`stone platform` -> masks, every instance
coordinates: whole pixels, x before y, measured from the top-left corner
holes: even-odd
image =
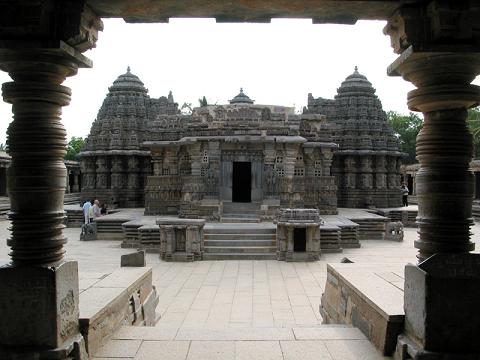
[[[271,243],[265,245],[257,240],[265,240],[263,235],[256,235],[264,233],[266,228],[275,228],[271,222],[253,223],[228,223],[208,222],[205,227],[206,254],[205,259],[213,260],[240,259],[275,259],[276,236],[271,238]],[[342,252],[346,248],[357,248],[361,246],[360,240],[384,239],[385,225],[389,220],[385,217],[360,209],[339,209],[339,215],[322,215],[321,217],[324,222],[320,227],[321,252],[326,253]],[[149,252],[160,253],[160,235],[156,220],[175,218],[170,216],[143,216],[143,209],[116,209],[114,213],[95,219],[97,226],[97,239],[121,240],[124,248],[144,249]],[[227,240],[232,241],[229,245],[224,242],[216,242],[213,240]],[[247,230],[252,236],[245,236]],[[241,242],[248,239],[249,243]],[[228,233],[228,238],[222,235]],[[268,234],[274,230],[267,230]]]
[[[382,264],[327,264],[327,280],[320,307],[320,311],[325,323],[351,325],[359,328],[362,332],[384,355],[390,355],[394,352],[398,336],[403,330],[404,313],[403,306],[403,265],[399,264],[390,265]]]

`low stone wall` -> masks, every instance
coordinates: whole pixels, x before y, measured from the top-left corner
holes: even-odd
[[[102,345],[106,341],[123,325],[144,326],[154,326],[157,320],[155,309],[158,304],[158,296],[155,289],[152,285],[152,269],[145,267],[130,267],[118,269],[87,289],[80,293],[80,330],[86,342],[86,347],[89,354],[94,354]]]

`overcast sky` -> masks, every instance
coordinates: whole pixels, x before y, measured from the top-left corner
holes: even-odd
[[[69,140],[72,135],[86,137],[111,83],[130,66],[132,73],[140,77],[148,89],[151,97],[166,96],[170,89],[179,105],[188,102],[198,105],[198,98],[205,96],[209,103],[226,103],[239,92],[240,86],[256,103],[294,106],[300,111],[306,104],[309,91],[316,97],[333,98],[342,81],[353,72],[354,66],[358,66],[359,72],[365,75],[376,89],[385,111],[392,110],[407,114],[406,93],[414,87],[399,77],[392,78],[386,75],[386,68],[397,58],[390,46],[389,37],[383,35],[384,21],[361,21],[354,25],[315,25],[307,20],[272,20],[272,24],[216,24],[213,19],[171,19],[169,24],[127,24],[118,19],[104,19],[105,29],[100,35],[96,48],[85,53],[94,63],[93,69],[80,69],[77,75],[67,80],[64,84],[72,88],[73,94],[71,104],[63,109],[63,119]],[[11,105],[0,103],[0,142],[5,143],[5,132],[11,119]],[[0,72],[0,82],[10,81],[8,75]]]

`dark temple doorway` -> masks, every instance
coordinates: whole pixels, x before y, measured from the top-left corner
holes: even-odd
[[[232,185],[232,202],[242,202],[246,203],[251,202],[251,162],[233,162]]]
[[[306,252],[306,228],[294,228],[293,238],[294,242],[294,252]]]

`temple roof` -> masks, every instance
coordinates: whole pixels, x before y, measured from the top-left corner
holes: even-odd
[[[252,104],[255,102],[249,98],[243,91],[243,88],[240,88],[240,93],[233,98],[234,99],[229,100],[230,104]]]
[[[366,77],[358,72],[358,67],[355,65],[354,72],[345,79],[338,90],[338,93],[341,94],[352,92],[363,92],[372,94],[375,93],[375,89],[373,88],[371,83],[368,81]]]
[[[112,86],[108,88],[110,92],[123,91],[129,91],[145,93],[145,94],[149,91],[144,87],[144,83],[135,75],[130,72],[130,68],[128,65],[126,73],[121,75],[114,81]]]

